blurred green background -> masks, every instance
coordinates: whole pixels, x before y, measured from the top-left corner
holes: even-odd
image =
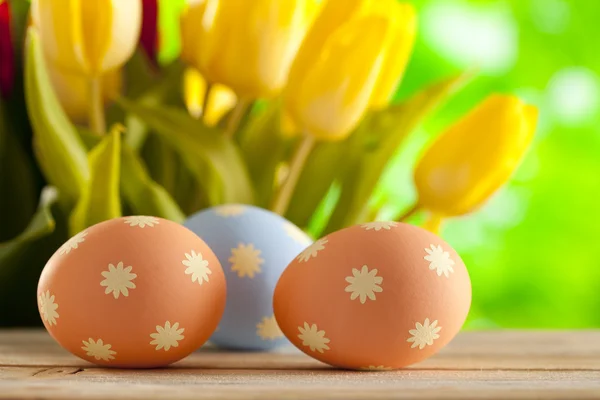
[[[377,205],[385,204],[380,217],[392,217],[414,203],[415,194],[412,182],[412,168],[424,146],[437,134],[492,92],[514,93],[540,108],[540,118],[534,144],[515,176],[481,209],[472,215],[446,222],[441,234],[462,256],[469,269],[473,286],[473,304],[466,329],[505,328],[585,328],[600,327],[600,258],[594,250],[600,236],[600,210],[597,198],[600,194],[600,130],[597,126],[600,100],[598,41],[600,37],[600,0],[412,0],[419,12],[419,32],[415,50],[397,98],[403,99],[429,84],[464,70],[476,69],[475,78],[415,131],[389,167],[372,201]],[[159,0],[161,41],[159,59],[166,64],[179,54],[178,16],[183,0]],[[18,284],[2,290],[17,290]],[[10,299],[10,293],[5,293],[1,298]],[[418,215],[412,222],[421,222]]]
[[[492,91],[514,93],[540,108],[540,117],[534,145],[513,179],[478,212],[467,217],[450,221],[442,229],[443,236],[462,256],[469,269],[473,286],[473,305],[466,328],[518,327],[523,328],[581,328],[600,327],[600,261],[595,248],[600,237],[600,152],[598,54],[600,0],[528,0],[494,1],[414,0],[420,11],[420,32],[415,52],[398,96],[403,97],[430,81],[458,70],[478,66],[478,77],[451,100],[413,136],[410,142],[397,157],[376,197],[389,203],[390,212],[409,206],[415,197],[411,182],[411,167],[426,141]]]

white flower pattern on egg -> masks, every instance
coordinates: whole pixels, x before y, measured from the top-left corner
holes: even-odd
[[[245,277],[254,278],[256,273],[257,274],[261,272],[261,265],[265,262],[260,256],[261,250],[255,248],[253,244],[247,244],[239,243],[237,248],[231,248],[231,256],[228,260],[232,265],[231,270],[237,273],[238,277],[242,278]]]
[[[353,300],[359,298],[361,304],[365,304],[367,298],[375,302],[376,298],[375,293],[383,292],[383,289],[378,285],[381,285],[383,281],[383,277],[377,275],[378,271],[377,269],[373,269],[369,270],[368,266],[364,265],[360,271],[354,267],[352,270],[352,275],[345,278],[346,282],[350,283],[350,285],[346,286],[345,291],[351,293],[350,299]]]
[[[51,326],[57,324],[56,319],[60,317],[57,311],[59,306],[55,301],[55,296],[50,294],[51,293],[47,290],[38,297],[38,301],[41,315],[46,322]]]
[[[322,353],[326,350],[331,350],[327,343],[330,343],[330,339],[325,336],[326,332],[323,330],[319,330],[316,324],[309,325],[307,322],[304,322],[304,327],[298,327],[300,334],[297,335],[300,340],[302,340],[302,345],[309,348],[311,351],[316,352]]]
[[[268,317],[263,317],[261,322],[256,325],[257,329],[257,334],[261,339],[266,340],[273,340],[284,337],[283,333],[279,327],[273,314],[272,316]]]
[[[124,222],[131,227],[135,227],[144,228],[147,226],[152,228],[154,225],[159,224],[159,219],[155,217],[149,216],[129,216],[124,218]]]
[[[169,321],[166,321],[164,327],[159,325],[156,326],[156,332],[149,335],[153,339],[149,345],[156,346],[155,350],[158,351],[162,349],[165,351],[169,351],[173,347],[178,347],[180,341],[184,339],[183,333],[185,328],[179,328],[179,323],[177,322],[172,325]]]
[[[83,340],[82,342],[84,346],[80,347],[85,351],[87,356],[95,358],[97,360],[109,361],[115,359],[116,351],[110,349],[113,347],[109,344],[104,344],[102,339],[95,340],[89,337],[88,341]]]
[[[214,208],[215,213],[220,216],[225,218],[237,216],[241,215],[246,211],[246,207],[245,207],[241,205],[234,204],[230,204],[232,205],[226,205],[218,206]]]
[[[129,297],[129,289],[135,289],[136,285],[132,281],[138,276],[134,273],[132,273],[132,266],[124,267],[124,262],[119,262],[116,267],[112,264],[108,264],[108,270],[100,273],[105,279],[100,282],[100,286],[106,287],[105,294],[109,294],[112,293],[115,299],[118,299],[121,293],[124,297]]]
[[[449,278],[449,274],[454,273],[453,265],[454,267],[455,263],[450,257],[449,253],[446,251],[444,251],[440,245],[437,246],[431,243],[430,248],[424,249],[427,254],[424,257],[425,260],[430,262],[429,267],[430,270],[436,270],[438,276],[444,275],[447,278]]]
[[[319,252],[323,251],[325,249],[325,245],[329,242],[327,238],[321,238],[308,247],[303,251],[300,254],[296,259],[300,262],[308,262],[312,258],[316,258]]]
[[[376,222],[372,222],[361,224],[362,228],[368,231],[371,230],[377,231],[384,230],[390,230],[390,229],[398,226],[398,222],[386,221],[374,221]]]
[[[205,282],[209,282],[209,276],[212,272],[209,267],[208,261],[203,259],[202,255],[199,251],[197,254],[194,250],[191,250],[191,254],[185,253],[186,260],[182,260],[181,262],[184,266],[189,267],[183,272],[187,275],[191,275],[191,282],[198,282],[200,286]]]
[[[85,238],[88,234],[87,230],[80,232],[75,235],[62,245],[59,250],[59,255],[69,254],[73,250],[78,248],[81,243],[85,242]]]
[[[439,333],[442,328],[439,326],[437,326],[438,322],[437,320],[433,321],[430,325],[430,321],[427,317],[423,323],[423,324],[417,322],[414,329],[409,330],[409,334],[412,336],[407,339],[407,342],[412,342],[411,348],[415,348],[418,347],[420,351],[426,346],[432,346],[434,341],[440,337]]]

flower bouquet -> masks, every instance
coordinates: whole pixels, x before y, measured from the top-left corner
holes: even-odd
[[[96,223],[128,214],[152,215],[180,222],[196,211],[219,204],[253,204],[281,214],[316,238],[352,224],[377,220],[382,206],[370,200],[390,160],[421,121],[465,82],[470,73],[453,76],[425,87],[402,101],[394,98],[411,54],[417,32],[417,15],[412,5],[394,0],[255,0],[215,0],[159,2],[152,0],[60,1],[56,0],[0,1],[0,82],[3,88],[0,113],[0,299],[14,306],[0,312],[0,324],[28,324],[38,321],[35,300],[24,294],[34,288],[45,261],[65,239]],[[404,220],[417,213],[425,214],[425,226],[435,233],[445,219],[473,212],[508,179],[532,141],[537,111],[512,95],[492,94],[428,145],[413,171],[418,201],[395,219]],[[180,37],[181,48],[164,61],[159,55],[168,35]],[[163,18],[178,20],[177,33],[159,29]]]

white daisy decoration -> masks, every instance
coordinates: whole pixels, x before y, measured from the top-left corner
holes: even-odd
[[[180,341],[184,339],[184,336],[181,334],[184,332],[184,328],[179,328],[179,323],[176,323],[171,326],[170,322],[167,321],[164,327],[160,326],[156,326],[156,333],[149,334],[153,340],[150,343],[151,345],[156,346],[155,350],[157,351],[163,349],[165,351],[169,351],[171,347],[178,347]]]
[[[58,305],[55,301],[55,296],[50,294],[48,290],[42,293],[38,298],[39,308],[43,319],[51,326],[56,324],[56,319],[60,317],[57,311]]]
[[[147,226],[152,228],[155,225],[159,224],[159,219],[155,217],[149,216],[129,216],[124,219],[125,223],[132,227],[144,228]]]
[[[296,259],[300,262],[308,262],[312,258],[316,258],[319,252],[324,250],[325,246],[328,242],[328,238],[321,238],[308,247],[303,251],[300,254]]]
[[[228,204],[230,205],[225,205],[219,206],[214,209],[215,213],[220,216],[225,218],[237,216],[241,215],[246,211],[246,207],[241,205],[235,204]]]
[[[109,361],[115,359],[116,352],[110,349],[113,347],[109,344],[104,344],[102,339],[95,340],[89,337],[88,341],[83,340],[82,342],[85,346],[80,347],[85,351],[87,356],[93,357],[97,360]]]
[[[389,230],[399,225],[398,224],[397,222],[389,221],[374,221],[376,222],[372,222],[361,224],[361,228],[362,228],[368,231],[371,230],[377,231],[384,230]]]
[[[427,345],[432,345],[434,341],[440,337],[439,333],[442,327],[438,326],[437,327],[438,321],[436,320],[431,323],[427,317],[423,324],[416,322],[416,329],[409,330],[409,334],[413,336],[407,339],[407,342],[412,342],[411,348],[419,347],[419,349],[423,349]]]
[[[352,271],[353,276],[349,276],[345,278],[346,282],[351,283],[344,290],[351,293],[350,299],[353,300],[359,298],[361,304],[365,304],[367,298],[374,301],[376,300],[375,293],[379,293],[384,290],[378,285],[382,284],[383,277],[377,275],[378,269],[373,269],[369,270],[368,266],[364,265],[360,271],[354,267]]]
[[[361,370],[370,371],[387,371],[392,370],[392,367],[388,367],[383,365],[373,366],[375,365],[371,365],[369,366],[360,368]]]
[[[128,266],[124,268],[124,262],[119,262],[116,267],[112,264],[108,264],[108,270],[100,273],[105,279],[100,282],[100,286],[106,287],[105,294],[109,294],[112,293],[115,299],[118,299],[121,294],[126,297],[129,295],[129,289],[135,289],[136,285],[132,281],[138,276],[132,272],[132,266]]]
[[[180,261],[183,265],[189,267],[185,270],[185,274],[190,275],[191,273],[191,279],[193,283],[197,281],[201,286],[203,282],[209,282],[209,275],[213,273],[208,266],[209,264],[207,260],[204,260],[201,253],[196,253],[193,249],[190,254],[185,253],[186,260]]]
[[[268,317],[263,317],[261,322],[256,325],[257,329],[256,333],[261,339],[266,340],[273,340],[284,337],[284,336],[276,321],[274,315]]]
[[[59,255],[69,254],[71,251],[78,248],[80,244],[84,242],[86,237],[88,233],[87,231],[83,231],[78,233],[72,237],[60,247],[59,251]]]
[[[437,246],[431,243],[430,248],[424,249],[427,254],[424,257],[425,260],[430,262],[429,267],[430,270],[436,270],[439,277],[443,274],[448,278],[450,273],[454,273],[453,267],[455,263],[450,257],[449,253],[446,251],[444,251],[440,245]]]
[[[311,240],[305,232],[292,223],[288,221],[283,223],[283,227],[288,237],[289,237],[298,243],[306,246],[310,244]]]
[[[256,249],[253,244],[246,244],[240,243],[237,248],[231,248],[231,256],[228,260],[232,265],[231,270],[237,273],[240,278],[246,277],[253,278],[256,274],[261,272],[261,265],[265,262],[260,256],[261,250]]]
[[[318,330],[317,325],[315,324],[310,325],[306,322],[304,322],[304,327],[297,327],[300,333],[298,336],[302,341],[302,345],[309,347],[311,351],[322,353],[326,350],[331,350],[327,344],[331,341],[324,335],[326,334],[324,330]]]

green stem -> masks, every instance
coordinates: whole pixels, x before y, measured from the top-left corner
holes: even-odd
[[[395,219],[399,222],[402,222],[406,220],[415,214],[419,211],[420,211],[420,205],[416,202],[412,207],[407,210],[402,214],[398,217]]]
[[[95,133],[102,136],[106,131],[106,126],[102,93],[102,81],[100,76],[96,75],[91,78],[89,82],[89,128]]]
[[[206,88],[204,93],[201,106],[200,119],[204,120],[205,115],[207,114],[207,110],[209,106],[211,92],[212,92],[214,85],[211,83],[206,82]]]
[[[239,98],[227,122],[225,133],[225,136],[229,138],[233,138],[238,128],[242,118],[248,108],[250,104],[250,100],[243,98]]]
[[[309,155],[315,144],[315,140],[311,135],[305,134],[301,142],[296,149],[290,163],[290,167],[288,175],[286,179],[279,189],[276,195],[271,208],[272,211],[281,215],[284,215],[287,210],[293,193],[297,184],[303,168]]]

